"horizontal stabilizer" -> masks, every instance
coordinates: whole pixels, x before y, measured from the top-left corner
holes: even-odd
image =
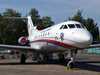
[[[27,20],[27,23],[28,35],[32,35],[36,30],[36,29],[34,25],[32,20],[44,20],[48,21],[50,19],[44,19],[32,18],[29,16],[27,18],[15,17],[1,17],[4,19],[9,19],[22,20]]]
[[[1,17],[4,19],[17,19],[24,20],[28,20],[28,18],[24,18],[18,17]],[[33,20],[50,20],[48,19],[42,19],[34,18],[30,18]]]
[[[16,19],[27,20],[27,18],[15,17],[1,17],[4,19]]]

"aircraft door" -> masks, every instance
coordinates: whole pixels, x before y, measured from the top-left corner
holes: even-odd
[[[59,41],[58,34],[57,32],[55,36],[55,41]]]

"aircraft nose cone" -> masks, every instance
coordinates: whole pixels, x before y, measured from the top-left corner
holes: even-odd
[[[78,35],[76,37],[76,41],[80,43],[81,44],[83,45],[80,47],[85,48],[86,48],[90,46],[93,40],[93,38],[91,34],[89,33],[91,32],[86,31],[82,33],[78,32],[77,33]]]
[[[86,34],[83,38],[83,43],[85,44],[89,44],[90,46],[91,42],[92,44],[93,38],[91,34],[87,35]]]
[[[93,38],[91,34],[89,33],[85,33],[87,34],[83,34],[81,37],[81,43],[83,43],[85,48],[91,45],[93,40]]]

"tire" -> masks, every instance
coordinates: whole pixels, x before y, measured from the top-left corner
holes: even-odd
[[[42,60],[40,56],[39,59],[40,60]]]
[[[43,60],[48,61],[49,59],[48,55],[46,54],[43,55]]]
[[[62,63],[66,62],[65,61],[65,58],[63,53],[62,55]]]
[[[59,54],[59,61],[60,63],[64,63],[65,59],[65,58],[63,54]]]
[[[25,62],[25,55],[23,54],[21,54],[20,61],[21,64],[24,64]]]
[[[74,63],[71,62],[68,67],[69,68],[74,68]]]

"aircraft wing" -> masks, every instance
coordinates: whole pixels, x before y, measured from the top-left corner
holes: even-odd
[[[100,44],[94,44],[92,45],[91,45],[87,48],[93,48],[100,47]]]
[[[2,50],[6,49],[4,50],[10,50],[23,51],[37,51],[35,50],[37,49],[26,46],[22,46],[10,45],[6,45],[0,44],[0,49],[4,49]],[[92,45],[91,45],[87,48],[93,48],[100,47],[100,44],[94,44]]]
[[[24,51],[35,51],[37,49],[29,47],[25,46],[21,46],[11,45],[4,45],[0,44],[0,49],[11,50]]]

